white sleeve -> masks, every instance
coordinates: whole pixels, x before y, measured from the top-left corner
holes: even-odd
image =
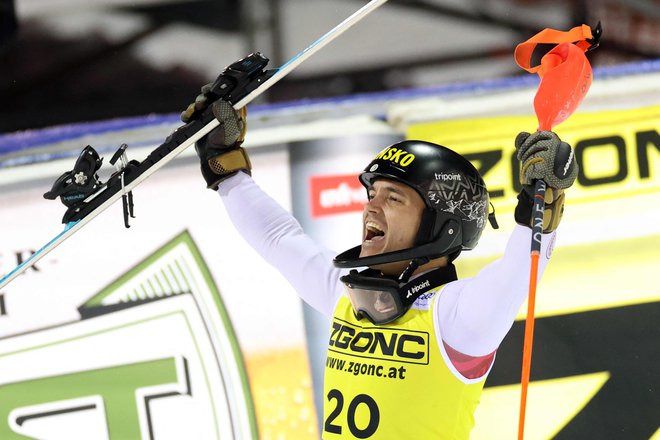
[[[218,190],[230,219],[239,233],[266,261],[277,269],[288,281],[304,301],[323,314],[331,316],[335,305],[343,289],[343,284],[338,280],[343,272],[333,266],[334,252],[319,245],[306,235],[295,218],[264,192],[258,186],[247,174],[241,172],[223,181]]]
[[[529,286],[531,229],[520,225],[516,225],[509,239],[503,257],[484,267],[477,276],[458,280],[446,285],[436,303],[435,311],[443,341],[456,350],[471,356],[482,356],[494,352],[510,329],[521,306],[527,297]],[[539,264],[538,281],[544,271],[554,244],[555,232],[543,235]]]

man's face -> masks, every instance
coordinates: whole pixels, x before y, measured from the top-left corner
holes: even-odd
[[[425,205],[419,194],[412,188],[396,181],[384,179],[378,179],[368,191],[369,200],[363,210],[363,240],[361,248],[360,257],[371,256],[393,251],[405,249],[413,246],[420,224],[422,215]],[[408,262],[398,262],[385,264],[373,267],[387,274],[399,274],[406,266]]]

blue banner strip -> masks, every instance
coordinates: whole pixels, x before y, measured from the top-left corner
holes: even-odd
[[[345,105],[353,103],[365,103],[396,99],[412,99],[418,97],[438,96],[511,89],[535,86],[539,81],[536,75],[524,74],[520,76],[466,83],[453,84],[434,87],[361,94],[348,96],[319,99],[310,99],[262,105],[251,106],[250,111],[255,114],[274,111],[320,105]],[[160,125],[176,125],[180,123],[179,114],[165,114],[115,119],[96,122],[86,122],[18,132],[0,135],[0,156],[11,153],[27,151],[34,147],[53,144],[85,136]],[[594,77],[601,79],[636,74],[660,72],[660,57],[659,59],[598,68],[594,68]],[[71,156],[71,152],[37,154],[5,160],[0,159],[0,168],[27,164]],[[104,147],[98,146],[100,150]]]

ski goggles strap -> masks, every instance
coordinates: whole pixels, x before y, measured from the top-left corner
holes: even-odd
[[[455,267],[450,265],[430,271],[404,284],[400,284],[397,280],[380,275],[379,271],[368,269],[361,272],[353,270],[347,275],[342,276],[340,280],[345,284],[348,296],[356,316],[359,320],[365,317],[375,325],[383,325],[394,321],[403,315],[420,296],[447,283],[457,279]]]
[[[531,67],[531,61],[534,50],[539,44],[550,44],[573,43],[585,52],[598,46],[601,32],[600,21],[594,30],[585,24],[575,27],[568,31],[560,31],[547,28],[538,33],[526,41],[517,45],[514,54],[515,62],[522,68],[531,73],[537,73],[542,77],[545,72],[542,63]]]

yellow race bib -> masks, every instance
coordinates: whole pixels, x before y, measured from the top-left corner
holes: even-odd
[[[402,440],[467,439],[474,424],[473,415],[485,382],[485,377],[474,380],[464,378],[452,366],[445,352],[432,318],[432,303],[438,295],[434,291],[426,294],[402,317],[390,324],[377,326],[365,319],[357,321],[348,297],[341,297],[334,313],[325,370],[324,391],[325,396],[323,440],[343,439]]]

